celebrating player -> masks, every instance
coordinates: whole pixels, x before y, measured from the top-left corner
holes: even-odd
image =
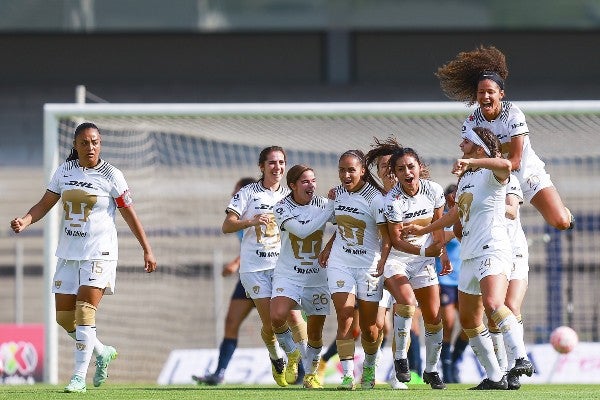
[[[232,198],[226,210],[226,216],[222,227],[223,233],[233,233],[243,229],[240,256],[240,279],[246,292],[254,302],[262,323],[261,336],[270,356],[273,377],[278,385],[283,387],[287,386],[284,353],[277,341],[272,329],[270,314],[270,302],[272,291],[272,277],[276,261],[280,251],[280,233],[273,216],[273,206],[291,192],[280,184],[285,172],[286,164],[285,150],[278,146],[271,146],[260,151],[258,164],[262,175],[258,182],[243,187]],[[291,328],[300,342],[306,335],[305,324],[299,312],[290,313]],[[288,375],[296,373],[299,359],[288,363]]]
[[[86,375],[92,355],[96,353],[96,369],[92,384],[97,387],[104,383],[108,375],[108,365],[118,355],[114,347],[103,345],[96,336],[96,311],[104,294],[109,295],[114,294],[118,253],[117,233],[114,218],[117,208],[142,247],[145,271],[150,273],[156,270],[156,261],[142,225],[137,217],[128,186],[121,171],[100,158],[101,146],[101,135],[97,125],[86,121],[75,129],[72,151],[66,161],[57,168],[41,200],[22,217],[13,219],[10,224],[14,232],[19,233],[45,216],[62,197],[63,223],[56,252],[58,259],[52,291],[55,295],[56,321],[76,341],[74,353],[74,370],[70,383],[64,388],[65,392],[86,392]]]
[[[338,170],[341,183],[335,190],[335,217],[338,228],[336,233],[327,244],[319,257],[320,264],[327,269],[328,282],[337,316],[337,327],[336,341],[343,372],[342,382],[337,388],[341,390],[354,390],[354,362],[355,344],[351,329],[355,303],[358,303],[359,321],[361,332],[361,341],[365,354],[362,377],[362,389],[373,389],[375,382],[375,361],[382,339],[382,326],[376,326],[378,303],[381,299],[383,286],[380,277],[391,246],[383,213],[383,197],[377,183],[366,167],[364,154],[359,150],[348,150],[340,156]]]
[[[423,234],[460,221],[462,228],[461,255],[462,262],[459,280],[459,298],[460,322],[479,361],[488,376],[472,390],[508,389],[507,379],[496,358],[488,330],[483,323],[483,312],[501,331],[507,347],[518,358],[511,372],[516,375],[533,374],[533,366],[525,357],[525,349],[522,330],[519,329],[516,317],[504,303],[508,284],[507,280],[512,264],[512,249],[506,226],[505,208],[506,188],[509,179],[511,165],[509,160],[500,157],[500,143],[496,135],[487,128],[476,127],[462,134],[463,139],[460,146],[464,156],[453,164],[453,173],[459,176],[456,205],[437,221],[425,227],[411,225],[403,229],[406,234]]]
[[[520,220],[520,205],[524,198],[518,180],[512,173],[506,189],[506,206],[507,228],[512,247],[512,266],[509,276],[509,282],[505,302],[506,306],[510,308],[519,323],[517,326],[522,336],[523,326],[521,311],[521,307],[527,290],[529,265],[528,264],[528,244]],[[518,357],[525,358],[526,354],[515,355],[510,351],[506,351],[502,334],[493,321],[489,321],[489,328],[496,352],[497,358],[501,367],[508,372],[507,376],[508,388],[515,391],[521,387],[518,374],[510,368],[523,361],[514,359]]]
[[[322,384],[317,378],[317,369],[323,344],[322,335],[323,326],[330,309],[330,295],[327,283],[326,271],[318,266],[318,256],[323,246],[323,233],[326,222],[333,218],[333,201],[315,194],[317,185],[314,171],[306,165],[295,165],[287,172],[287,183],[292,192],[278,203],[274,208],[275,220],[280,230],[282,239],[281,252],[276,264],[273,280],[273,292],[270,306],[271,320],[275,334],[281,346],[288,356],[288,360],[299,360],[301,353],[293,339],[287,320],[290,311],[300,306],[307,316],[307,327],[308,341],[305,351],[306,357],[302,358],[306,373],[303,384],[305,388],[312,389],[323,388]],[[286,376],[287,383],[295,382],[296,376]]]
[[[442,247],[445,242],[442,230],[434,231],[432,235],[416,236],[408,236],[402,235],[401,227],[406,223],[425,225],[442,217],[445,202],[442,186],[428,179],[429,173],[419,156],[412,148],[402,147],[393,153],[389,160],[390,172],[394,174],[398,182],[386,195],[385,202],[390,238],[394,247],[388,258],[384,274],[386,286],[396,300],[394,315],[394,328],[396,343],[394,359],[397,379],[401,382],[409,382],[411,378],[407,357],[409,334],[418,300],[424,321],[426,354],[423,380],[434,389],[445,389],[446,387],[437,370],[442,342],[443,328],[440,312],[440,302],[438,278],[435,269],[435,257],[441,255],[444,268],[440,274],[448,274],[452,268]]]
[[[542,215],[551,226],[563,230],[573,227],[573,218],[569,210],[564,206],[559,194],[545,170],[545,165],[535,153],[530,143],[528,126],[524,114],[514,103],[503,101],[505,94],[505,83],[508,73],[504,54],[495,47],[481,47],[472,51],[459,53],[456,58],[438,69],[437,73],[443,92],[451,99],[471,104],[478,103],[478,108],[463,122],[462,133],[467,132],[476,126],[488,128],[495,133],[502,145],[502,153],[511,163],[511,169],[517,177],[525,197]]]

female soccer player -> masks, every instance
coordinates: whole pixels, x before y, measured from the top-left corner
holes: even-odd
[[[523,325],[521,313],[521,308],[528,286],[528,273],[529,269],[528,260],[528,244],[520,220],[520,205],[523,201],[523,195],[518,180],[512,173],[506,189],[506,208],[507,228],[512,247],[512,267],[509,276],[509,280],[505,303],[511,310],[519,322],[518,327],[523,332]],[[500,331],[493,321],[489,321],[489,328],[500,366],[508,372],[507,376],[508,388],[512,390],[520,389],[519,375],[509,369],[515,365],[515,355],[510,351],[506,351],[502,335]]]
[[[52,291],[55,295],[56,320],[76,342],[74,353],[74,370],[70,383],[65,387],[64,392],[86,392],[86,376],[92,353],[96,354],[96,370],[93,381],[96,388],[106,381],[108,365],[118,354],[113,347],[103,345],[96,337],[96,311],[104,294],[110,295],[114,293],[118,255],[117,233],[114,220],[115,210],[119,211],[143,249],[144,269],[148,274],[156,270],[156,261],[142,225],[137,216],[127,184],[121,171],[100,158],[101,146],[101,135],[97,125],[86,121],[75,129],[72,151],[66,161],[57,168],[41,200],[22,217],[13,219],[10,224],[14,232],[19,233],[45,216],[50,209],[62,198],[63,224],[56,253],[58,260]]]
[[[462,228],[461,255],[462,262],[459,283],[459,298],[460,322],[479,361],[485,370],[488,377],[473,389],[508,389],[507,379],[496,358],[489,332],[483,323],[483,313],[499,327],[507,346],[517,359],[511,372],[517,375],[532,374],[534,366],[527,360],[522,334],[515,316],[504,303],[506,296],[508,283],[507,279],[512,265],[512,249],[506,226],[505,209],[506,185],[509,179],[511,167],[510,161],[500,157],[500,143],[496,135],[487,128],[476,127],[463,133],[460,147],[464,155],[454,163],[453,172],[459,176],[456,205],[437,221],[425,227],[410,225],[403,230],[407,234],[423,234],[460,221]]]
[[[383,212],[383,197],[377,183],[366,167],[364,154],[359,150],[349,150],[342,154],[339,160],[339,177],[342,184],[335,189],[335,217],[338,228],[336,233],[327,244],[319,257],[320,264],[327,267],[327,275],[329,287],[336,312],[338,325],[336,339],[337,347],[343,371],[342,383],[337,388],[341,390],[354,390],[354,360],[355,344],[351,329],[355,303],[358,303],[359,320],[362,346],[365,352],[362,377],[362,389],[373,389],[375,382],[375,363],[378,350],[382,341],[381,326],[376,326],[378,303],[381,299],[383,286],[380,277],[391,246]]]
[[[407,351],[412,320],[418,302],[424,320],[426,353],[423,380],[434,389],[445,389],[446,387],[437,370],[443,336],[438,279],[435,267],[435,257],[441,255],[444,268],[440,274],[444,275],[451,272],[451,266],[442,247],[445,242],[443,230],[434,231],[432,235],[416,236],[403,236],[401,229],[404,223],[413,223],[425,225],[440,218],[443,214],[445,201],[442,186],[428,179],[429,173],[416,151],[411,148],[404,147],[398,149],[390,158],[390,169],[399,181],[388,193],[385,198],[386,214],[390,236],[394,249],[390,254],[384,274],[386,286],[396,301],[394,313],[394,329],[396,341],[396,349],[394,359],[397,379],[402,382],[409,382],[411,377],[407,357]]]
[[[280,146],[271,146],[260,151],[258,165],[262,175],[258,182],[245,186],[233,196],[226,210],[226,215],[222,228],[223,233],[232,233],[243,230],[240,254],[240,279],[246,292],[254,302],[262,322],[261,337],[268,350],[272,366],[272,373],[277,385],[284,387],[288,385],[285,375],[297,374],[298,359],[288,361],[288,371],[283,357],[284,353],[280,347],[273,332],[270,316],[270,303],[272,292],[272,278],[274,269],[280,250],[280,233],[274,219],[273,206],[291,192],[280,183],[284,176],[286,165],[286,153]],[[300,313],[294,312],[290,316],[293,320],[291,327],[296,337],[306,337],[306,330]]]
[[[511,169],[518,179],[525,197],[542,215],[549,224],[558,229],[564,230],[573,227],[573,218],[569,210],[564,206],[559,194],[545,170],[545,165],[535,153],[530,143],[528,126],[524,114],[515,104],[503,100],[505,96],[505,82],[508,72],[504,54],[494,47],[481,47],[472,51],[459,53],[456,58],[438,69],[437,73],[443,92],[451,99],[472,104],[477,103],[478,107],[465,121],[462,127],[462,133],[467,132],[476,126],[488,128],[495,133],[502,145],[502,153],[511,163]]]
[[[300,306],[307,316],[307,327],[308,341],[303,359],[305,374],[303,384],[306,389],[323,388],[316,375],[323,343],[322,338],[323,325],[330,309],[330,295],[327,283],[326,271],[318,266],[318,257],[323,245],[323,233],[326,222],[333,217],[333,201],[315,194],[317,184],[313,169],[305,165],[295,165],[287,172],[287,183],[292,192],[274,207],[275,221],[280,229],[282,240],[281,251],[275,267],[273,282],[273,290],[270,308],[272,326],[279,343],[288,356],[288,360],[300,359],[300,350],[294,341],[287,320],[289,313]],[[289,383],[297,377],[291,376],[285,378]]]

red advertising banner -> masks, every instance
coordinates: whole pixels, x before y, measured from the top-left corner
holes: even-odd
[[[44,346],[44,324],[26,324],[22,325],[8,324],[0,324],[0,384],[31,384],[43,381],[43,371],[45,347]]]

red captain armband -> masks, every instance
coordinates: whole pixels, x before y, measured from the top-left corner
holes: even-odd
[[[122,195],[114,199],[118,208],[125,208],[130,207],[133,203],[129,190],[126,190]]]

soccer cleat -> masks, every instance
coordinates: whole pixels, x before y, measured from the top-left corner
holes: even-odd
[[[406,359],[400,359],[396,360],[395,358],[394,362],[396,377],[397,378],[399,382],[410,382],[411,378],[411,376],[408,364],[408,360]]]
[[[515,360],[515,366],[510,369],[510,373],[517,376],[526,375],[529,377],[535,372],[533,365],[530,361],[524,358],[519,358]]]
[[[93,383],[94,387],[98,387],[103,384],[106,380],[108,376],[108,367],[111,361],[116,358],[118,354],[115,348],[111,346],[105,346],[102,354],[97,355],[95,363],[96,367],[95,374],[93,378]]]
[[[508,389],[511,390],[518,390],[521,386],[521,384],[519,380],[519,376],[509,372],[507,375]]]
[[[488,379],[484,379],[481,383],[474,387],[468,389],[471,390],[504,390],[508,389],[508,385],[506,376],[503,376],[500,381],[495,382]]]
[[[349,390],[351,391],[355,389],[354,381],[352,376],[351,376],[346,375],[342,377],[342,381],[341,384],[337,386],[338,391],[339,390]]]
[[[275,360],[271,359],[272,369],[272,374],[275,381],[279,386],[284,387],[289,386],[285,378],[285,366],[286,368],[285,362],[283,358],[280,358]]]
[[[298,348],[288,355],[287,364],[285,368],[285,379],[288,384],[295,384],[298,377],[298,364],[301,358],[301,354]]]
[[[69,384],[64,388],[64,392],[69,393],[85,393],[86,391],[86,386],[85,379],[82,377],[78,375],[73,375]]]
[[[389,381],[390,388],[396,390],[401,390],[408,389],[408,387],[405,383],[398,381],[398,380],[395,375],[396,374],[392,374],[392,376],[390,380]]]
[[[321,389],[324,387],[323,386],[319,381],[316,375],[317,374],[306,374],[303,381],[303,387],[307,389]]]
[[[215,373],[214,374],[210,374],[205,376],[202,376],[192,375],[192,379],[198,384],[200,385],[204,384],[210,386],[214,386],[218,385],[222,383],[224,379],[224,377]]]
[[[363,371],[361,381],[361,386],[363,390],[369,390],[374,388],[375,384],[375,366],[364,366],[363,364]]]
[[[447,388],[445,384],[440,377],[438,372],[425,372],[424,370],[422,377],[423,381],[427,384],[430,384],[431,388],[434,389],[445,389]]]
[[[324,382],[326,369],[327,367],[327,362],[322,359],[320,359],[319,362],[317,369],[317,375],[319,379],[320,382]]]

